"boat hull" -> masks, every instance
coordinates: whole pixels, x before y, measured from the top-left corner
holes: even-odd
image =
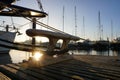
[[[5,40],[12,42],[14,42],[14,41],[16,34],[15,32],[10,32],[0,31],[0,39]],[[9,53],[10,49],[4,47],[0,45],[0,53]],[[0,44],[7,45],[13,46],[11,45],[13,44],[7,43],[5,42],[0,40]]]

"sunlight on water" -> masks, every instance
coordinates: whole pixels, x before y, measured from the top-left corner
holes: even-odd
[[[9,53],[13,64],[14,63],[18,63],[23,61],[24,60],[28,60],[29,56],[31,56],[31,53],[22,51],[15,50],[11,50],[10,53]]]
[[[35,52],[33,57],[34,57],[36,61],[40,60],[41,57],[42,59],[43,54],[39,52]]]
[[[77,55],[96,55],[109,56],[120,56],[120,52],[118,51],[110,51],[112,50],[106,51],[98,51],[92,50],[88,51],[82,50],[76,50],[72,51],[69,51],[70,54],[74,53],[72,54]],[[13,64],[14,63],[18,63],[23,61],[24,60],[28,60],[29,56],[33,55],[32,54],[28,52],[19,51],[15,50],[11,50],[10,53],[9,53]]]

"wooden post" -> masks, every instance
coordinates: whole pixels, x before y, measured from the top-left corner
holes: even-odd
[[[9,32],[9,25],[6,25],[6,32]]]

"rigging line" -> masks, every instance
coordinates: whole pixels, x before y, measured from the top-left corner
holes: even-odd
[[[41,0],[37,0],[38,6],[40,10],[44,12],[44,10],[42,6]]]
[[[52,30],[52,31],[59,32],[63,34],[69,34],[67,33],[66,33],[60,30],[54,28],[41,22],[40,21],[36,21],[36,25],[37,24],[44,27],[45,28]],[[30,18],[23,17],[30,21],[32,21],[32,19]]]
[[[39,21],[36,21],[36,25],[37,24],[44,27],[45,28],[49,29],[53,31],[58,32],[64,34],[71,35],[69,34],[55,28],[45,24]],[[32,19],[29,17],[25,17],[24,15],[20,14],[20,12],[14,9],[12,9],[16,11],[16,14],[18,14],[28,20],[32,22]],[[83,39],[83,40],[85,39],[81,38],[79,39]]]
[[[20,28],[31,23],[32,22],[28,22],[22,25],[18,26],[18,28]]]
[[[44,27],[54,31],[62,33],[66,34],[68,34],[60,30],[54,28],[41,22],[37,21],[38,26],[39,25],[42,25]]]
[[[48,29],[52,30],[56,32],[64,33],[65,34],[69,34],[67,33],[66,33],[60,30],[54,28],[41,22],[37,21],[36,22],[37,24],[42,26]],[[18,14],[28,20],[32,22],[32,19],[28,17],[23,16],[25,15],[20,14],[20,12],[14,9],[12,10],[17,12],[15,13]],[[9,9],[8,8],[8,10],[9,10]]]
[[[40,21],[36,21],[37,24],[42,26],[48,29],[52,30],[56,32],[64,33],[65,34],[69,34],[67,33],[66,33],[57,29],[54,28],[41,22]],[[28,20],[32,22],[32,19],[28,17],[23,16],[25,15],[20,14],[20,12],[14,9],[12,10],[15,10],[17,13],[18,14]]]
[[[32,22],[28,22],[24,24],[19,26],[16,31],[17,31],[18,35],[19,35],[23,34],[19,32],[19,29],[24,26],[30,24]]]
[[[16,29],[17,31],[19,27],[22,27],[32,22],[27,22],[29,23],[26,23],[22,25],[21,25],[17,28]],[[19,14],[21,13],[14,9],[12,10],[18,12],[15,14],[18,14],[22,16],[23,17],[25,17],[21,14]],[[11,15],[11,20],[14,27],[14,24],[12,16]],[[10,10],[9,7],[8,10]],[[12,31],[11,29],[10,31]]]
[[[13,27],[14,28],[15,28],[14,21],[13,22],[13,17],[11,15],[11,20]]]
[[[22,27],[32,22],[29,22],[24,24],[19,26],[19,27],[17,28]],[[1,35],[6,34],[6,32],[2,32],[4,33],[0,34]],[[2,31],[4,30],[6,29],[2,29]],[[12,31],[11,29],[10,31]],[[15,31],[15,33],[16,33],[16,32]]]
[[[24,24],[17,27],[16,29],[18,29],[18,30],[22,27],[31,23],[32,22],[28,22]],[[12,31],[14,30],[9,30]]]
[[[5,21],[2,21],[1,25],[0,26],[1,27],[5,28],[4,27],[4,25]]]
[[[0,24],[0,26],[4,25],[5,21],[1,21],[3,22]]]
[[[37,24],[46,28],[54,31],[57,32],[64,34],[70,35],[70,34],[64,32],[54,28],[41,22],[40,21],[36,21],[36,25]],[[30,18],[23,17],[26,18],[28,20],[32,21],[32,19]],[[83,40],[87,40],[86,39],[80,38],[79,36],[79,39]],[[71,35],[71,36],[72,36],[73,35]]]

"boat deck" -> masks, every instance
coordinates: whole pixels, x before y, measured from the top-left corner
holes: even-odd
[[[119,62],[120,57],[114,57],[96,56],[75,56],[73,57],[75,58],[71,59],[57,63],[42,67],[38,68],[25,68],[21,67],[21,64],[12,64],[0,65],[0,71],[7,76],[13,80],[120,80],[120,60]],[[3,80],[11,80],[6,78],[6,79]],[[1,74],[0,75],[1,77]]]

